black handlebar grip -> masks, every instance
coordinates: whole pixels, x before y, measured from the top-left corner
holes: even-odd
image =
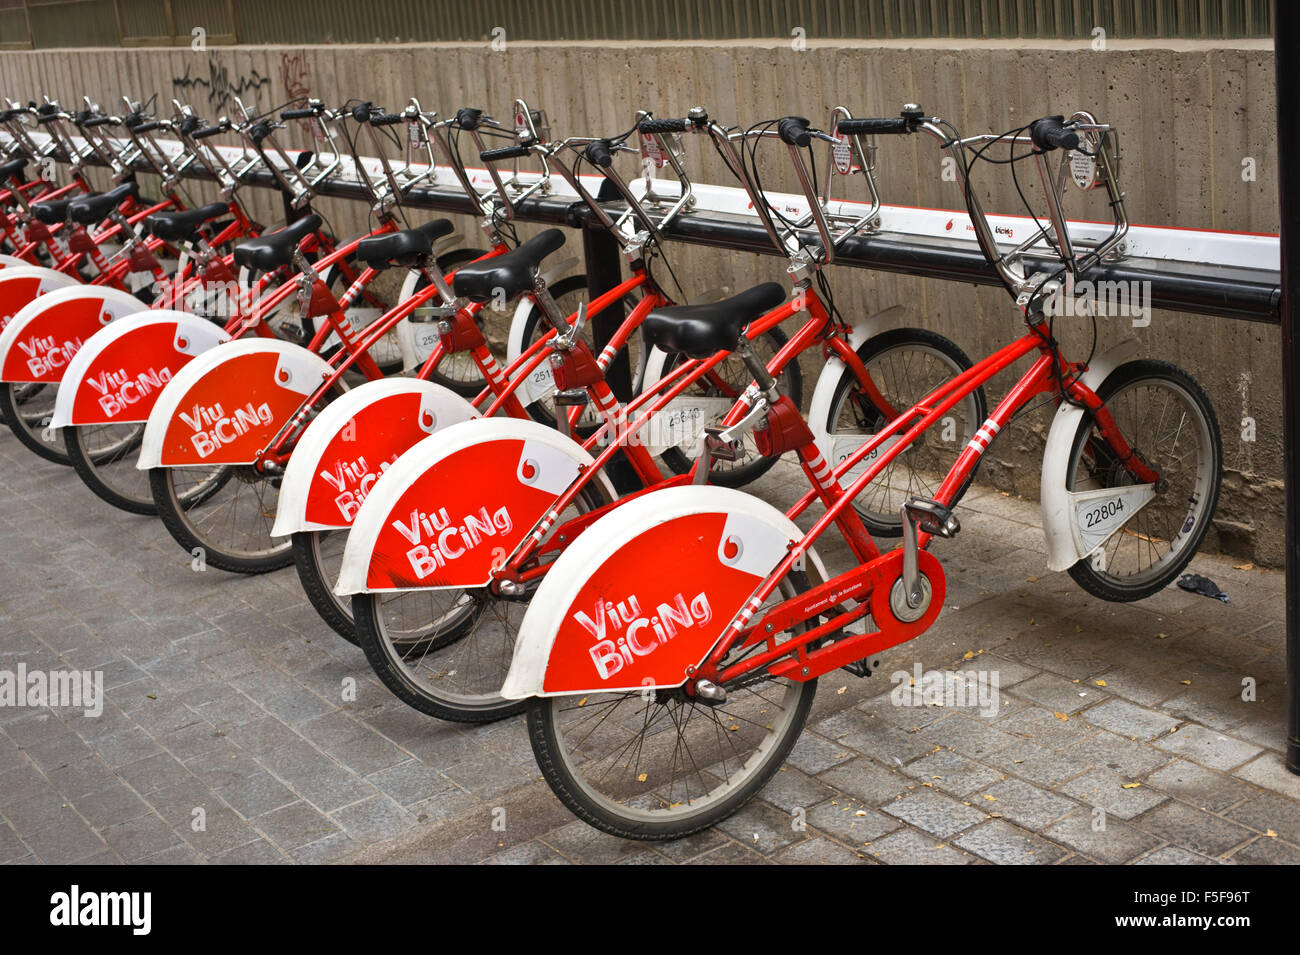
[[[7,108],[0,111],[0,122],[7,122],[13,119],[17,115],[24,111],[20,108]]]
[[[603,168],[608,168],[612,163],[611,142],[606,139],[594,141],[588,145],[584,151],[585,158],[594,165]]]
[[[405,119],[405,115],[401,113],[396,114],[388,113],[380,113],[370,117],[370,123],[374,126],[388,126],[397,124]]]
[[[369,101],[355,105],[351,111],[351,115],[354,121],[361,123],[369,122],[372,109],[372,103]]]
[[[649,118],[638,122],[638,132],[645,134],[655,134],[685,132],[688,127],[688,121],[684,119],[673,119],[669,118],[661,119]]]
[[[802,147],[808,146],[812,139],[812,134],[807,117],[789,116],[778,121],[778,132],[780,139],[788,145]]]
[[[900,117],[876,118],[842,119],[837,123],[837,129],[841,134],[850,135],[904,134],[914,132],[907,119]]]
[[[310,118],[317,114],[313,108],[297,108],[282,111],[280,114],[281,119],[286,121]]]
[[[525,158],[530,154],[530,146],[526,144],[496,148],[483,151],[479,156],[483,161],[490,162],[508,159]]]
[[[114,117],[101,115],[102,116],[92,116],[84,120],[80,125],[83,127],[95,127],[115,123]]]
[[[38,116],[49,116],[54,114],[58,111],[58,107],[52,103],[45,103],[35,107]]]
[[[41,125],[47,124],[54,121],[59,118],[59,113],[47,113],[36,116],[36,122]]]
[[[79,127],[84,125],[90,119],[96,115],[90,109],[83,109],[73,114],[72,120],[73,124]]]
[[[146,121],[147,117],[143,114],[137,111],[128,114],[123,118],[123,122],[128,129],[134,128]]]
[[[1030,125],[1030,135],[1034,145],[1045,152],[1057,148],[1069,150],[1077,148],[1080,142],[1080,136],[1072,130],[1065,129],[1063,125],[1064,117],[1060,116],[1041,118]]]
[[[255,145],[260,145],[271,133],[271,126],[265,121],[259,121],[251,125],[248,131],[248,136]]]
[[[206,139],[226,131],[226,127],[218,125],[198,129],[191,134],[192,138],[196,140]]]
[[[199,117],[192,115],[184,115],[180,122],[179,127],[181,133],[188,136],[192,135],[201,128],[203,122]]]
[[[474,108],[463,107],[457,110],[455,120],[455,124],[460,128],[467,131],[471,131],[475,130],[479,127],[482,117],[482,110]]]
[[[132,132],[139,134],[150,132],[163,127],[163,123],[159,121],[148,121],[140,124],[132,128]]]

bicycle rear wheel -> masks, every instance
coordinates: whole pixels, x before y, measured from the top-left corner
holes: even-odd
[[[1199,549],[1212,519],[1221,483],[1222,447],[1213,405],[1198,384],[1178,367],[1163,361],[1145,359],[1125,363],[1108,375],[1097,389],[1134,454],[1160,475],[1153,498],[1112,532],[1090,556],[1069,567],[1070,576],[1091,594],[1110,601],[1125,602],[1148,597],[1172,583]],[[1129,487],[1140,483],[1119,460],[1097,430],[1091,414],[1078,425],[1067,473],[1067,487],[1069,491]]]
[[[178,468],[159,467],[149,470],[150,491],[159,516],[175,540],[205,565],[233,573],[258,574],[286,567],[293,561],[290,540],[278,541],[270,536],[278,500],[279,478],[257,472],[252,465],[216,465]]]
[[[56,432],[49,427],[53,414],[58,385],[40,384],[1,383],[0,388],[0,416],[21,443],[40,457],[59,464],[70,465],[71,461]]]
[[[713,825],[737,811],[778,770],[800,734],[816,693],[816,681],[764,680],[728,690],[728,700],[713,707],[686,696],[681,689],[536,698],[527,701],[530,740],[542,774],[561,801],[584,822],[622,838],[646,840],[677,839]],[[784,580],[778,592],[786,599],[808,589],[808,579],[797,571]]]
[[[499,694],[511,662],[518,630],[527,609],[527,600],[504,600],[483,589],[465,590],[421,590],[397,593],[356,594],[351,601],[356,637],[377,677],[402,701],[428,715],[459,722],[483,722],[500,719],[522,711],[525,703],[504,698]],[[607,502],[597,481],[586,487],[555,524],[562,530],[564,522]]]

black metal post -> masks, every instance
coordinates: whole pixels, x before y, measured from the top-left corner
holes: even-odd
[[[581,230],[589,299],[592,300],[617,286],[622,280],[622,255],[617,241],[603,226],[589,218],[584,218]],[[623,349],[606,370],[606,380],[617,398],[623,402],[631,401],[632,395],[632,381],[627,349]],[[623,306],[619,303],[591,319],[593,339],[598,353],[611,339],[625,318]],[[638,490],[644,485],[630,464],[622,454],[615,456],[608,464],[608,476],[620,494]]]
[[[1286,498],[1285,558],[1286,592],[1285,596],[1288,680],[1286,765],[1293,773],[1300,774],[1300,406],[1300,215],[1300,108],[1300,69],[1292,55],[1300,46],[1300,7],[1291,0],[1274,0],[1277,131],[1281,261],[1281,318],[1284,467],[1284,491]]]

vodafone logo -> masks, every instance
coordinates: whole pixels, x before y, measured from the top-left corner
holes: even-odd
[[[954,220],[951,219],[947,221],[945,227],[945,231],[951,231],[954,225]]]

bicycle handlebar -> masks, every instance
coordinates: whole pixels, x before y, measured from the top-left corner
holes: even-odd
[[[403,121],[407,117],[403,113],[380,113],[369,116],[369,121],[372,126],[391,126]]]
[[[640,121],[637,126],[638,132],[645,134],[658,134],[684,132],[688,129],[688,121],[684,119],[659,119],[651,118]]]
[[[200,140],[212,137],[228,130],[220,124],[208,127],[203,127],[195,130],[190,134],[192,139]]]
[[[584,157],[594,165],[603,168],[608,168],[613,160],[610,139],[599,139],[591,142],[583,152]]]
[[[1035,146],[1044,151],[1049,151],[1056,148],[1071,150],[1075,149],[1079,146],[1080,138],[1076,132],[1064,128],[1064,116],[1046,117],[1035,121],[1030,127],[1030,136]]]
[[[841,120],[837,125],[837,130],[846,135],[910,134],[916,131],[906,118],[899,117],[892,118],[870,118],[848,119]]]
[[[778,120],[778,135],[784,143],[791,146],[804,147],[809,145],[814,135],[807,118],[796,116],[788,116]]]
[[[483,161],[491,162],[508,159],[525,158],[531,153],[531,144],[521,144],[513,146],[501,147],[482,151],[479,156]]]
[[[311,118],[318,114],[314,108],[297,108],[282,111],[280,114],[281,119],[286,121]]]

